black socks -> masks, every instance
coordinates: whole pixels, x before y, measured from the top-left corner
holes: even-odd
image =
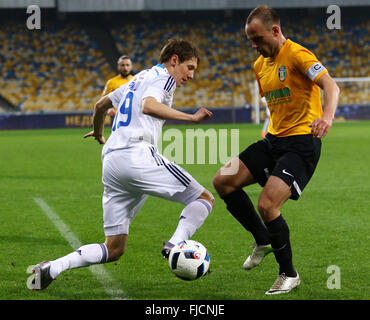
[[[292,262],[292,252],[289,237],[289,229],[285,220],[281,215],[275,219],[269,222],[264,224],[260,218],[247,194],[241,189],[222,197],[227,206],[228,210],[245,229],[251,232],[256,241],[257,245],[266,245],[271,243],[276,260],[279,265],[279,274],[285,273],[286,276],[290,277],[294,277],[297,275]]]
[[[270,243],[268,232],[266,228],[255,209],[250,199],[246,193],[241,189],[228,194],[222,198],[226,204],[228,210],[245,229],[251,232],[256,241],[257,245],[266,245]]]
[[[265,224],[268,230],[269,235],[272,248],[273,248],[276,260],[279,264],[279,274],[285,273],[286,276],[291,277],[295,277],[297,274],[294,268],[292,261],[292,252],[289,237],[289,229],[287,224],[284,218],[280,214],[280,216],[273,220]]]

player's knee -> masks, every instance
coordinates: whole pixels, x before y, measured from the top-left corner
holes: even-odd
[[[220,193],[220,191],[223,185],[222,183],[222,179],[221,179],[219,174],[216,174],[212,181],[214,188],[217,192],[218,193]]]
[[[272,220],[279,211],[280,210],[276,208],[272,201],[271,201],[267,198],[260,198],[258,202],[258,210],[264,222],[268,222]]]
[[[198,199],[203,199],[207,201],[211,204],[212,208],[214,205],[215,199],[212,193],[206,189],[205,189]]]
[[[262,215],[262,213],[266,213],[271,209],[272,205],[271,201],[269,201],[267,197],[260,197],[258,201],[258,210]]]
[[[212,183],[213,183],[214,188],[219,195],[222,196],[226,194],[230,193],[231,186],[228,185],[227,181],[224,176],[219,173],[217,173],[213,179]]]

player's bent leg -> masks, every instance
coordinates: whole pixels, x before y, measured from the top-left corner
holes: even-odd
[[[199,195],[198,200],[206,200],[210,205],[211,203],[212,208],[213,208],[215,200],[215,199],[212,193],[206,189],[204,189],[204,190],[200,196]]]
[[[115,261],[117,260],[124,254],[126,247],[128,236],[127,234],[120,234],[118,235],[106,236],[106,239],[105,244],[107,248],[108,254],[107,262]]]
[[[268,253],[272,252],[267,230],[256,211],[252,202],[247,194],[241,189],[245,186],[255,183],[255,179],[245,164],[238,158],[234,158],[222,168],[217,173],[213,180],[213,184],[216,190],[225,203],[227,209],[242,226],[252,234],[256,242],[254,243],[252,252],[247,258],[243,264],[244,269],[249,270],[259,265],[263,259]],[[239,169],[232,174],[226,174],[226,169],[232,166],[236,167]]]
[[[280,209],[284,203],[288,200],[291,195],[291,188],[281,179],[275,176],[271,176],[268,180],[260,195],[258,203],[258,210],[260,213],[262,218],[265,223],[273,220],[277,218],[280,214]]]
[[[211,192],[205,189],[204,189],[200,196],[196,199],[187,204],[180,214],[178,225],[174,233],[169,241],[165,242],[162,248],[162,253],[163,257],[167,259],[172,248],[176,244],[184,240],[190,239],[194,234],[203,224],[209,214],[212,210],[214,203],[214,198]]]
[[[55,260],[51,261],[50,274],[53,279],[54,279],[62,272],[66,270],[82,267],[86,267],[95,264],[103,263],[107,262],[108,254],[107,246],[103,243],[97,243],[95,244],[90,244],[84,245],[79,248],[75,251],[65,256]]]
[[[96,244],[90,244],[84,245],[75,251],[55,260],[49,261],[45,261],[36,265],[32,270],[34,277],[28,284],[29,289],[39,290],[44,289],[62,272],[70,269],[89,266],[93,264],[106,263],[108,258],[108,249],[104,243],[100,243]]]
[[[213,179],[213,185],[220,197],[224,197],[224,196],[242,188],[248,185],[255,183],[253,176],[249,170],[242,161],[238,158],[233,158],[227,163],[218,171]]]
[[[272,175],[268,180],[259,198],[258,208],[265,223],[276,260],[279,265],[279,278],[273,286],[272,291],[280,291],[276,288],[281,284],[281,292],[286,292],[285,287],[292,287],[299,284],[298,281],[291,281],[293,279],[297,280],[297,273],[293,266],[292,257],[292,253],[290,241],[290,234],[288,226],[284,218],[280,213],[280,208],[291,195],[290,187],[281,178]],[[291,282],[295,285],[286,285]]]

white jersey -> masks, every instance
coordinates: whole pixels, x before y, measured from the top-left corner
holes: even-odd
[[[158,64],[150,69],[143,70],[135,76],[128,82],[107,95],[117,111],[112,127],[112,132],[109,138],[105,144],[102,151],[102,157],[108,153],[115,150],[128,148],[134,143],[140,141],[146,141],[156,146],[162,131],[162,127],[165,121],[142,113],[142,100],[147,97],[153,97],[159,102],[172,108],[173,95],[176,88],[176,84],[174,79],[163,65]]]

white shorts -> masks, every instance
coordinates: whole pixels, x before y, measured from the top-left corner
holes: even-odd
[[[186,205],[195,200],[202,194],[205,188],[198,183],[189,173],[179,166],[171,162],[163,156],[159,154],[154,146],[145,142],[140,142],[129,148],[112,151],[104,156],[103,161],[103,174],[102,181],[104,185],[103,202],[103,218],[105,235],[108,236],[129,233],[129,226],[148,197],[150,195],[182,203]]]

